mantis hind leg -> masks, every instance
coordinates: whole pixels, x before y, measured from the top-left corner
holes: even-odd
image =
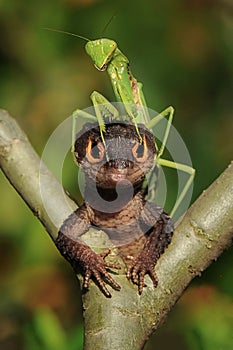
[[[190,166],[184,164],[178,163],[168,160],[161,158],[159,158],[157,162],[158,162],[159,165],[164,166],[182,171],[188,174],[189,175],[187,180],[181,192],[178,197],[174,206],[170,214],[172,217],[176,211],[187,193],[193,181],[195,174],[195,169]]]
[[[173,216],[189,189],[193,181],[195,174],[195,169],[190,166],[161,158],[164,152],[171,127],[174,114],[174,107],[170,106],[157,115],[151,120],[146,125],[149,129],[154,127],[161,120],[168,115],[168,119],[165,131],[162,139],[161,146],[155,158],[154,166],[152,172],[151,179],[153,176],[153,171],[155,171],[156,166],[164,166],[182,171],[188,174],[189,176],[181,192],[178,197],[174,206],[170,214],[172,216]],[[155,192],[156,182],[151,186],[150,191],[151,193],[150,198],[153,200],[155,196]]]
[[[159,150],[156,157],[158,159],[163,154],[167,141],[172,123],[174,114],[174,108],[171,106],[169,106],[163,111],[158,114],[146,124],[147,129],[151,129],[164,118],[168,115],[168,118],[166,128],[163,137],[160,149]]]
[[[150,201],[155,202],[156,195],[156,191],[158,176],[158,160],[163,153],[166,145],[170,130],[172,123],[174,113],[174,109],[171,105],[163,111],[158,114],[146,124],[147,129],[151,129],[168,115],[168,118],[165,130],[163,137],[161,141],[161,146],[159,150],[157,150],[157,153],[154,160],[154,164],[151,171],[149,175],[148,186],[148,194],[147,196]],[[156,144],[156,142],[155,141],[156,148],[158,148]]]

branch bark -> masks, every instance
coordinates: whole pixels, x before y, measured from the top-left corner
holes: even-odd
[[[124,271],[113,277],[122,287],[121,291],[111,290],[112,298],[108,299],[101,293],[94,283],[91,283],[89,291],[83,295],[85,331],[85,350],[92,349],[94,343],[96,349],[128,350],[133,349],[141,349],[152,332],[160,326],[170,310],[191,280],[198,275],[228,247],[232,239],[233,233],[233,163],[229,166],[220,176],[198,199],[192,206],[176,229],[170,246],[157,263],[156,270],[159,280],[158,288],[154,289],[150,280],[146,279],[147,286],[144,290],[142,296],[138,295],[136,287],[125,278]],[[3,171],[12,185],[46,228],[52,239],[56,238],[58,230],[63,221],[77,206],[65,193],[60,184],[41,161],[15,120],[10,117],[6,111],[0,110],[0,164]],[[91,231],[84,235],[85,241],[91,246],[95,246],[95,240],[109,243],[106,234],[100,231]],[[113,248],[113,258],[116,252]]]

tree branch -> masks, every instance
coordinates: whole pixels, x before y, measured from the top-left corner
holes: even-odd
[[[188,211],[182,221],[176,229],[172,242],[167,250],[159,260],[156,266],[156,270],[159,280],[158,288],[154,289],[149,278],[145,280],[148,287],[144,289],[142,296],[138,295],[136,286],[127,280],[123,272],[113,277],[122,287],[121,292],[112,290],[112,298],[108,299],[101,293],[95,284],[91,283],[88,293],[83,295],[83,299],[85,326],[85,350],[92,349],[94,343],[96,349],[135,349],[141,349],[153,330],[159,326],[191,280],[198,275],[229,246],[233,235],[233,163],[222,174],[198,199]],[[77,206],[64,192],[60,184],[43,164],[31,146],[27,138],[14,120],[4,111],[0,111],[0,165],[7,178],[45,227],[53,239],[56,237],[60,225]],[[95,239],[106,241],[107,237],[102,231],[92,231],[84,235],[90,247]]]

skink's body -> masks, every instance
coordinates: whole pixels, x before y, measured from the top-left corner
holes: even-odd
[[[121,288],[108,273],[106,268],[117,268],[117,266],[105,262],[104,258],[109,253],[97,254],[81,241],[80,237],[93,225],[105,231],[109,236],[114,245],[118,247],[119,253],[125,262],[127,269],[127,277],[138,285],[139,294],[141,294],[144,284],[144,274],[149,274],[155,286],[158,283],[154,268],[157,260],[170,242],[173,232],[173,225],[169,216],[159,207],[153,203],[146,201],[142,185],[146,175],[152,167],[156,151],[153,136],[148,129],[139,124],[139,131],[142,138],[142,144],[134,125],[119,123],[106,124],[105,139],[105,146],[102,142],[98,126],[88,123],[77,136],[75,144],[75,158],[84,171],[86,182],[86,186],[84,198],[85,202],[82,206],[69,216],[60,229],[56,244],[61,253],[72,265],[76,269],[80,268],[84,276],[84,288],[88,287],[90,278],[94,278],[106,296],[111,296],[104,283],[107,282],[117,289]]]

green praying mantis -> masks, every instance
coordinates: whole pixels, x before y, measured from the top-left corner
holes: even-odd
[[[188,174],[188,179],[178,197],[170,215],[173,216],[186,194],[191,185],[195,175],[195,169],[190,166],[162,158],[164,152],[172,123],[174,114],[174,109],[171,105],[151,119],[149,118],[146,103],[142,89],[142,83],[138,82],[131,72],[128,59],[118,48],[116,42],[110,39],[103,38],[95,40],[90,40],[75,34],[57,30],[60,32],[75,36],[87,40],[85,48],[86,52],[91,58],[96,68],[101,71],[107,71],[117,101],[122,103],[130,119],[135,126],[140,140],[141,138],[138,129],[138,123],[143,123],[149,129],[155,127],[163,118],[167,117],[167,124],[160,147],[155,156],[153,169],[158,166],[162,166],[169,167]],[[113,104],[108,101],[105,97],[95,90],[90,97],[92,101],[95,113],[95,116],[82,110],[76,110],[73,114],[74,120],[81,117],[94,121],[98,120],[102,140],[104,145],[105,118],[115,121],[122,121],[118,111]],[[74,146],[75,134],[75,122],[73,122],[72,143]],[[153,198],[155,190],[152,186],[150,199]]]

